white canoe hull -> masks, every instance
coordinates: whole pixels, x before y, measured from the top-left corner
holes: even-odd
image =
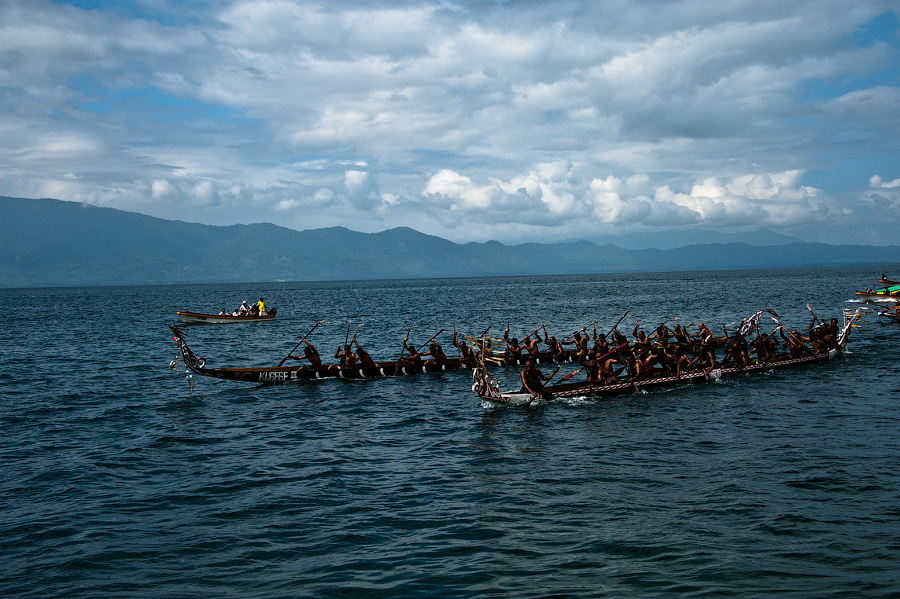
[[[180,317],[183,322],[190,324],[225,324],[255,322],[273,320],[276,314],[271,314],[264,316],[249,316],[213,315],[180,311],[175,313]]]

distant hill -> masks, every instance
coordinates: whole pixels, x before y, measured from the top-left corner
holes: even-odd
[[[804,243],[801,239],[776,233],[765,229],[748,232],[739,232],[725,233],[716,231],[697,229],[688,230],[668,230],[649,233],[636,233],[587,239],[598,245],[612,244],[625,249],[640,249],[651,248],[663,250],[673,249],[690,245],[705,244],[743,243],[753,246],[768,246]]]
[[[276,281],[285,280],[334,280],[694,270],[889,264],[900,261],[900,247],[850,246],[804,243],[753,246],[747,243],[696,244],[672,249],[631,250],[582,240],[568,243],[507,245],[497,242],[459,244],[402,227],[371,235],[337,227],[300,232],[270,224],[239,225],[220,227],[166,220],[123,211],[49,199],[24,199],[0,197],[0,287],[33,287]]]

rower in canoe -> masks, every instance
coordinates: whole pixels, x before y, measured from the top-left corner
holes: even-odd
[[[520,373],[520,378],[522,385],[521,392],[526,393],[530,393],[533,398],[552,399],[552,395],[544,390],[544,384],[553,376],[546,376],[536,367],[533,358],[527,358],[525,367]]]

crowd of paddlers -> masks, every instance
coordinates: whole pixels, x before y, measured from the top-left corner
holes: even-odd
[[[769,363],[815,355],[839,348],[837,319],[821,320],[815,314],[805,332],[783,326],[774,311],[768,310],[769,316],[776,323],[773,330],[764,333],[760,320],[762,311],[741,322],[731,334],[724,326],[721,334],[716,335],[703,323],[682,327],[678,322],[669,327],[669,321],[661,323],[648,333],[642,330],[640,320],[635,324],[629,338],[618,329],[621,320],[606,333],[599,332],[593,323],[561,340],[547,333],[545,326],[536,329],[520,341],[509,337],[509,328],[502,339],[490,339],[486,335],[470,340],[475,352],[470,356],[475,362],[517,364],[559,362],[578,362],[582,368],[566,377],[583,371],[588,381],[603,385],[620,381],[623,376],[635,381],[722,368],[737,368],[762,363]]]
[[[376,362],[360,345],[355,335],[338,348],[334,356],[340,363],[323,364],[316,350],[305,336],[297,346],[305,345],[302,355],[287,354],[286,359],[307,361],[312,369],[345,369],[389,365],[417,367],[429,364],[478,366],[501,365],[525,365],[530,361],[543,364],[577,362],[582,368],[564,378],[583,371],[587,381],[608,384],[625,377],[634,381],[720,368],[741,367],[815,355],[839,348],[837,319],[821,320],[815,315],[804,332],[784,327],[775,312],[767,309],[744,320],[730,333],[725,326],[717,336],[702,321],[696,325],[682,326],[671,319],[658,325],[648,333],[642,330],[640,321],[634,324],[630,338],[618,329],[627,312],[607,333],[599,332],[595,321],[561,340],[548,332],[544,324],[521,339],[511,336],[507,326],[502,338],[488,336],[491,327],[475,338],[453,329],[452,343],[456,352],[447,352],[438,340],[443,329],[419,346],[411,344],[408,331],[399,354],[392,362]],[[771,332],[763,332],[760,320],[765,311],[775,324]]]

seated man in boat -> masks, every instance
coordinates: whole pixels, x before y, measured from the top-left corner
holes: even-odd
[[[680,376],[686,374],[695,370],[696,357],[693,361],[687,354],[685,354],[680,344],[675,344],[672,350],[672,354],[670,357],[670,366],[673,370],[673,374],[676,376]]]
[[[476,357],[487,358],[489,359],[494,357],[491,340],[487,338],[481,338],[476,341]]]
[[[567,340],[563,340],[561,343],[565,345],[575,345],[574,350],[579,357],[583,357],[587,355],[587,346],[588,336],[586,335],[586,328],[580,332],[578,331],[574,332],[573,337]],[[584,336],[580,333],[585,333]]]
[[[750,362],[747,342],[739,332],[736,332],[728,342],[725,355],[723,359],[723,364],[738,367],[748,366]]]
[[[711,332],[706,325],[702,321],[698,325],[699,332],[696,336],[702,342],[706,343],[710,343],[712,336]]]
[[[812,351],[805,344],[809,342],[809,339],[799,334],[798,330],[791,330],[788,336],[785,336],[783,326],[778,330],[780,335],[784,341],[783,346],[789,348],[790,356],[792,358],[798,358],[810,355],[812,355]]]
[[[552,394],[544,390],[544,382],[550,378],[542,373],[535,365],[533,358],[527,358],[525,367],[520,373],[520,378],[522,383],[521,392],[528,392],[534,397],[546,399],[552,399]]]
[[[344,369],[349,368],[353,368],[357,362],[357,356],[353,353],[350,345],[338,346],[334,358],[340,360],[340,368]]]
[[[224,308],[222,308],[219,313],[218,315],[223,316],[227,316],[228,314]]]
[[[646,338],[650,340],[656,339],[657,344],[664,349],[668,346],[669,339],[671,334],[667,326],[662,322],[657,328],[656,332],[652,335]]]
[[[399,365],[419,367],[424,364],[423,357],[428,354],[419,353],[416,348],[408,344],[409,338],[408,336],[403,339],[403,347],[407,355],[402,355],[398,361]]]
[[[593,349],[596,355],[600,356],[606,354],[609,350],[609,344],[604,333],[597,334],[595,326],[593,335],[594,345]]]
[[[596,356],[594,350],[589,350],[588,355],[580,359],[579,362],[585,370],[586,377],[586,381],[599,383],[601,380],[601,375],[600,373],[601,367],[600,363],[596,360]]]
[[[822,332],[824,344],[828,349],[840,349],[840,347],[837,339],[838,331],[838,323],[836,318],[832,318],[827,324],[823,325],[823,330]],[[897,313],[900,313],[899,309]]]
[[[504,338],[507,344],[506,357],[507,361],[512,362],[519,362],[522,358],[522,353],[524,348],[520,346],[517,338],[508,339],[508,328]]]
[[[768,334],[762,333],[750,343],[757,357],[757,363],[766,363],[774,360],[776,348]]]
[[[375,361],[371,358],[370,354],[361,347],[355,336],[353,340],[356,346],[356,354],[358,359],[361,366],[366,367],[372,367],[376,365]]]
[[[245,315],[249,315],[250,311],[250,307],[247,302],[246,300],[241,303],[238,309],[239,314],[243,316]]]
[[[319,354],[312,344],[311,345],[305,338],[303,341],[306,345],[303,356],[296,357],[298,356],[289,355],[288,358],[296,360],[302,360],[307,359],[310,363],[310,367],[315,370],[320,370],[323,366]]]
[[[646,380],[656,377],[659,371],[655,369],[655,365],[658,361],[658,357],[655,350],[651,350],[635,358],[635,374],[633,378],[635,380]]]
[[[426,355],[430,355],[432,359],[427,361],[439,364],[445,364],[449,361],[441,346],[433,337],[429,345],[429,350]]]
[[[553,360],[559,362],[565,362],[568,358],[568,354],[560,342],[558,342],[554,336],[550,336],[546,341],[548,348],[548,352],[550,353]]]
[[[459,341],[454,323],[454,336],[453,334],[452,344],[457,347],[462,361],[467,365],[474,366],[476,362],[474,353],[465,341]]]
[[[525,335],[523,341],[523,346],[530,356],[534,358],[539,358],[541,354],[541,351],[538,345],[541,341],[540,337],[537,334],[538,328],[534,333],[535,337],[533,340],[529,335]]]

